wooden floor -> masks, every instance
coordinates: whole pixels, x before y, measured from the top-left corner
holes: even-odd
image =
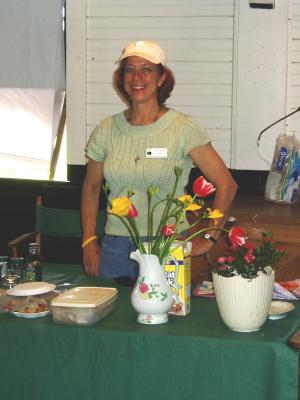
[[[261,235],[262,230],[270,230],[275,236],[276,240],[280,241],[287,250],[288,254],[286,258],[281,261],[276,273],[276,281],[288,280],[300,278],[300,203],[293,205],[287,205],[277,204],[265,201],[262,196],[240,196],[238,195],[233,203],[230,214],[236,218],[236,224],[243,227],[246,231],[251,241],[258,242]],[[211,265],[205,256],[195,257],[192,261],[192,280],[195,284],[206,279],[211,280],[210,275]],[[210,257],[212,260],[221,255],[228,246],[227,242],[223,237],[211,251]]]

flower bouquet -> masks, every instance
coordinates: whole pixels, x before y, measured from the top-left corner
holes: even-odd
[[[141,236],[138,226],[138,212],[133,201],[134,192],[129,189],[127,196],[115,198],[108,200],[108,212],[120,219],[128,231],[136,246],[137,250],[130,254],[130,258],[138,263],[139,271],[136,283],[131,294],[131,304],[138,313],[138,322],[145,324],[161,324],[168,321],[168,313],[173,305],[180,306],[182,310],[187,297],[181,292],[182,282],[177,279],[182,274],[182,265],[178,263],[175,254],[176,249],[183,248],[194,237],[201,234],[210,229],[222,229],[213,226],[197,230],[197,232],[190,234],[188,230],[202,220],[216,219],[224,216],[218,209],[213,210],[205,207],[203,198],[208,196],[216,190],[213,185],[200,176],[193,184],[193,196],[187,194],[177,195],[177,186],[183,169],[174,167],[175,179],[172,190],[163,198],[158,199],[159,187],[149,186],[147,190],[147,221],[146,232]],[[197,217],[195,221],[188,229],[182,227],[187,212],[197,212]],[[168,259],[175,267],[171,280],[167,279],[165,268]],[[104,190],[108,198],[109,189],[106,184]]]
[[[180,239],[182,245],[189,241],[198,235],[203,234],[208,230],[215,230],[220,229],[227,232],[227,230],[215,227],[203,228],[192,234],[188,234],[189,229],[195,226],[202,220],[223,218],[223,214],[217,209],[205,208],[203,199],[213,193],[217,189],[202,176],[193,182],[193,188],[194,196],[184,194],[180,197],[176,197],[176,191],[179,179],[182,173],[182,169],[178,167],[174,167],[175,179],[174,185],[172,190],[165,199],[153,202],[153,197],[160,191],[160,187],[149,186],[147,192],[147,218],[148,222],[146,239],[141,237],[136,222],[138,218],[138,211],[131,200],[134,195],[133,191],[129,190],[127,197],[122,197],[114,198],[110,201],[108,200],[108,212],[120,219],[127,229],[137,248],[141,254],[151,254],[157,256],[162,265],[169,254],[174,241]],[[181,225],[185,218],[186,212],[197,212],[198,216],[194,223],[187,229],[181,229]],[[154,231],[153,221],[153,217],[158,205],[162,203],[166,203],[158,225]],[[108,199],[109,187],[105,183],[104,190]]]

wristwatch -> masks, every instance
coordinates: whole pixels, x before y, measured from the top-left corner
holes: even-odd
[[[217,243],[217,241],[211,234],[207,233],[204,235],[204,237],[206,240],[210,240],[211,241],[215,244]]]

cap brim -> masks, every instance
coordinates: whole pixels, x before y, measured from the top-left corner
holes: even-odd
[[[150,55],[145,54],[141,52],[135,51],[136,52],[132,52],[122,55],[121,56],[118,60],[117,63],[121,62],[122,60],[131,56],[137,56],[145,59],[155,64],[160,64],[165,65],[165,62],[163,62],[157,58]]]

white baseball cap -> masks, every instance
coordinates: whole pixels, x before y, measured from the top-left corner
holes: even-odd
[[[137,42],[132,42],[127,45],[123,50],[121,55],[117,62],[119,62],[126,58],[130,56],[138,56],[144,58],[149,61],[155,64],[159,64],[166,65],[166,56],[164,50],[156,42],[152,41],[135,41]]]

